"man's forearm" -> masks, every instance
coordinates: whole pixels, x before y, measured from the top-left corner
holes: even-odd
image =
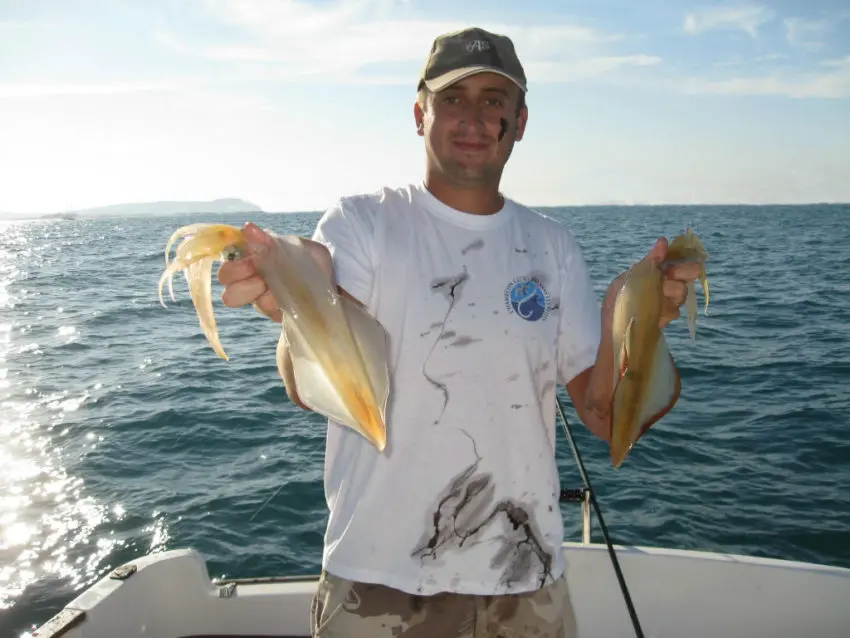
[[[605,441],[610,441],[611,431],[611,407],[614,385],[614,362],[610,315],[606,317],[603,311],[601,338],[594,364],[579,375],[568,384],[567,388],[579,417],[588,429],[596,436]]]
[[[604,331],[597,353],[596,361],[590,373],[585,393],[585,408],[588,421],[587,426],[598,436],[606,441],[610,440],[611,428],[611,408],[614,386],[613,379],[614,375],[613,348],[610,331]]]
[[[298,395],[288,343],[282,338],[279,342],[277,350],[277,357],[279,373],[284,383],[287,394],[291,402],[304,410],[311,411],[307,406],[302,403]]]

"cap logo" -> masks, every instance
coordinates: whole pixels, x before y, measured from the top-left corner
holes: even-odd
[[[467,52],[471,53],[476,51],[481,52],[486,51],[490,49],[490,43],[486,40],[472,40],[474,41],[467,42],[465,46]]]

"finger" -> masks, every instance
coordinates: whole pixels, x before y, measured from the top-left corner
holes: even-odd
[[[237,260],[224,262],[220,267],[218,273],[218,279],[221,284],[227,286],[240,281],[247,279],[252,276],[256,275],[256,267],[252,259],[248,256]]]
[[[678,307],[685,303],[687,296],[687,286],[683,282],[669,279],[664,281],[663,286],[663,294],[665,298],[665,303],[672,304]]]
[[[269,290],[267,290],[257,298],[253,303],[255,309],[265,315],[271,318],[280,312],[277,302]]]
[[[250,221],[244,226],[243,231],[245,238],[249,244],[260,245],[267,247],[271,245],[273,241],[270,235],[264,231],[258,226]]]
[[[668,246],[667,239],[664,237],[660,237],[647,254],[645,259],[659,263],[666,257]]]
[[[259,298],[253,305],[254,309],[270,319],[278,323],[282,323],[282,311],[277,306],[273,298],[270,293],[267,293]]]
[[[661,313],[659,323],[662,328],[667,324],[680,317],[681,315],[680,306],[673,304],[669,304],[665,303]]]
[[[225,288],[221,298],[224,304],[229,307],[238,307],[256,302],[268,289],[263,279],[259,275],[255,275],[234,283]]]
[[[664,276],[669,280],[688,281],[694,281],[700,276],[701,268],[699,264],[691,262],[692,263],[683,263],[674,265],[667,269]]]

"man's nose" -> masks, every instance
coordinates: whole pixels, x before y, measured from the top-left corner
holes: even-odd
[[[487,111],[479,105],[473,104],[463,106],[460,114],[459,123],[464,127],[473,128],[481,131],[494,130],[499,128],[499,119],[498,115],[488,116]]]

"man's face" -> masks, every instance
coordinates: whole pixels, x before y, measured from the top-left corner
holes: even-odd
[[[430,164],[454,182],[466,186],[476,186],[499,181],[503,167],[510,156],[514,143],[523,137],[528,112],[524,107],[518,116],[516,107],[521,91],[512,81],[498,74],[480,73],[461,80],[438,93],[429,95],[424,108],[417,103],[414,113],[419,132],[424,137]],[[503,119],[507,124],[503,139],[499,140]]]

